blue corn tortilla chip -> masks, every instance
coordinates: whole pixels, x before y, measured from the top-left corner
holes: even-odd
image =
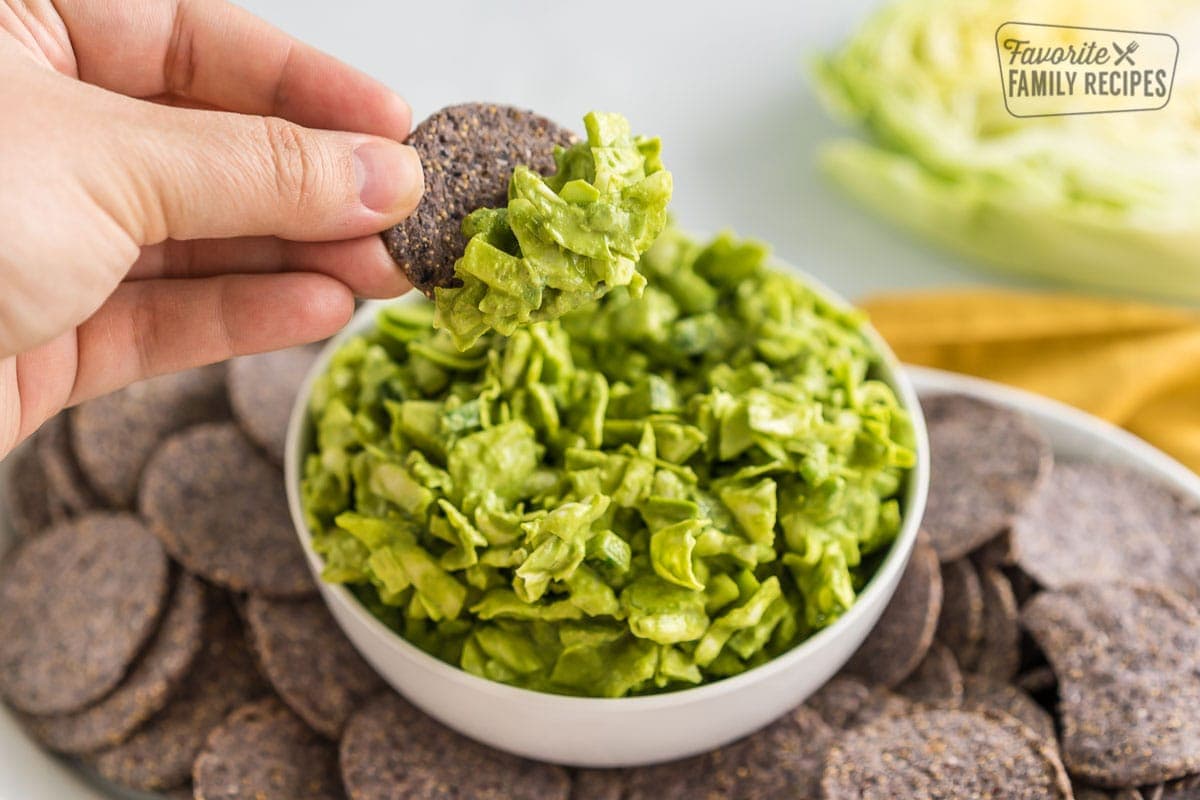
[[[1050,474],[1054,458],[1046,438],[1019,413],[964,395],[936,395],[921,398],[929,433],[931,456],[930,492],[922,525],[942,561],[956,560],[988,543],[1008,529],[1023,506]]]
[[[1200,558],[1195,542],[1200,541],[1200,507],[1163,483],[1127,467],[1080,461],[1065,461],[1057,465],[1046,484],[1017,519],[1013,529],[1017,562],[1021,569],[1046,588],[1054,589],[1078,582],[1129,581],[1169,587],[1195,603],[1200,602]]]
[[[264,674],[287,705],[315,730],[330,739],[338,739],[349,716],[368,698],[378,693],[384,686],[382,680],[357,652],[338,626],[322,600],[318,598],[296,601],[281,601],[252,597],[246,604],[244,613],[253,649]]]
[[[353,800],[392,800],[396,798],[445,796],[443,787],[454,786],[457,796],[477,800],[566,800],[571,787],[568,772],[558,766],[531,761],[491,749],[458,734],[417,710],[398,695],[389,692],[370,699],[348,722],[340,746],[340,760],[344,785]]]
[[[137,518],[127,514],[96,513],[63,523],[21,545],[6,561],[0,573],[0,692],[15,708],[30,714],[58,714],[78,711],[105,696],[119,684],[156,627],[167,601],[169,563],[160,544]]]
[[[124,742],[112,748],[88,756],[87,760],[102,777],[119,786],[142,791],[163,791],[183,786],[190,781],[194,762],[209,734],[232,710],[249,701],[267,695],[269,690],[253,663],[239,618],[230,600],[214,601],[204,627],[204,646],[187,678],[164,709]]]
[[[387,249],[414,286],[432,299],[435,288],[458,285],[454,270],[455,263],[463,254],[467,241],[460,229],[468,213],[481,208],[500,208],[506,205],[510,177],[515,166],[523,164],[542,174],[550,174],[557,168],[553,157],[555,145],[567,146],[575,141],[575,134],[528,110],[486,103],[468,103],[442,108],[420,123],[405,141],[418,152],[424,172],[425,191],[419,206],[409,218],[382,234]]]
[[[952,652],[944,645],[935,641],[918,667],[906,680],[896,687],[897,693],[913,702],[933,707],[954,709],[962,705],[964,693],[964,677]]]
[[[97,703],[73,714],[51,716],[27,717],[24,724],[34,737],[53,750],[69,754],[84,754],[114,746],[125,740],[141,725],[161,710],[185,679],[202,647],[203,624],[207,602],[207,591],[201,582],[187,574],[180,574],[159,628],[126,677],[117,688]]]
[[[230,590],[282,597],[297,597],[314,593],[316,588],[288,511],[282,473],[253,447],[233,423],[212,423],[195,426],[170,437],[151,458],[145,469],[140,492],[140,511],[171,555],[191,571]]]
[[[1007,716],[956,710],[932,709],[906,715],[882,717],[865,726],[843,733],[830,749],[820,787],[826,800],[889,800],[902,797],[916,797],[947,800],[982,796],[996,800],[1066,800],[1073,795],[1064,769],[1053,749],[1025,726]]]
[[[923,534],[918,539],[899,585],[878,623],[844,667],[844,672],[870,683],[878,683],[890,688],[898,685],[918,667],[932,644],[942,605],[942,584],[937,555]]]
[[[1047,657],[1058,679],[1063,758],[1073,774],[1096,786],[1117,788],[1169,781],[1200,771],[1200,719],[1194,711],[1200,707],[1200,616],[1182,597],[1164,588],[1117,583],[1078,584],[1035,596],[1023,609],[1021,620]]]
[[[320,350],[320,345],[308,345],[232,359],[228,366],[228,394],[233,416],[248,438],[261,448],[275,464],[283,465],[286,436],[291,410],[304,378]]]
[[[73,449],[85,477],[107,505],[118,508],[135,507],[139,479],[147,461],[165,436],[197,423],[229,418],[225,386],[226,365],[220,364],[149,379],[80,405],[71,411],[70,431]]]
[[[205,748],[196,760],[193,771],[194,797],[198,800],[301,800],[341,800],[345,797],[340,778],[337,746],[317,734],[276,698],[266,698],[243,706],[235,711],[209,735]]]
[[[961,667],[968,669],[972,667],[977,659],[984,632],[984,595],[978,572],[969,558],[942,563],[943,602],[936,632],[937,639],[946,645],[954,654]]]

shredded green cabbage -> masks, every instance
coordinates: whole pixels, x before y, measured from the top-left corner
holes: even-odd
[[[373,332],[351,339],[338,351],[311,396],[316,448],[306,456],[302,502],[327,581],[348,584],[377,616],[412,643],[476,675],[540,691],[613,697],[681,688],[739,673],[784,652],[846,611],[899,531],[901,486],[914,460],[910,422],[890,388],[876,377],[877,358],[856,314],[834,306],[794,278],[767,268],[765,248],[724,234],[703,245],[668,229],[640,261],[644,292],[621,288],[560,320],[482,336],[463,352],[447,332],[433,330],[430,304],[401,303],[384,309]]]
[[[814,85],[831,114],[866,134],[835,138],[820,150],[823,167],[849,194],[878,215],[943,246],[1004,271],[1079,284],[1180,298],[1200,299],[1200,207],[1195,200],[1200,164],[1197,106],[1200,101],[1200,69],[1181,58],[1169,104],[1158,111],[1017,118],[1006,111],[995,40],[998,27],[1010,21],[1039,21],[1056,25],[1163,31],[1182,36],[1200,28],[1200,5],[1182,0],[1001,0],[891,0],[875,10],[843,46],[815,63]],[[1047,41],[1065,46],[1104,36],[1081,28],[1046,28]]]
[[[467,216],[462,226],[469,243],[454,269],[463,286],[437,289],[434,326],[449,331],[459,348],[466,349],[490,329],[509,335],[530,322],[552,320],[623,285],[637,297],[646,283],[636,269],[636,262],[665,228],[673,176],[662,167],[659,139],[632,136],[628,121],[620,114],[591,112],[585,118],[586,140],[555,152],[557,173],[545,178],[524,165],[515,167],[510,181],[508,206],[503,209],[480,209]]]

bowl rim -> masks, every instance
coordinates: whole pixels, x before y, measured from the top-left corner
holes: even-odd
[[[294,527],[326,604],[335,599],[363,623],[373,637],[384,640],[427,669],[440,672],[446,680],[478,693],[507,696],[510,700],[559,703],[585,713],[644,711],[683,706],[727,695],[799,665],[845,631],[858,626],[858,619],[871,613],[887,585],[895,586],[912,553],[925,509],[930,479],[930,451],[924,416],[915,387],[894,352],[868,321],[862,324],[863,333],[881,360],[881,379],[890,386],[911,418],[916,458],[905,487],[903,523],[886,556],[850,608],[839,619],[778,656],[737,675],[694,686],[656,694],[612,698],[553,694],[511,685],[479,677],[423,651],[374,617],[343,584],[324,583],[319,579],[324,560],[313,550],[311,533],[304,518],[299,489],[305,452],[301,452],[301,440],[309,425],[308,403],[315,381],[325,370],[334,353],[348,340],[373,328],[378,313],[387,306],[419,300],[415,292],[397,299],[366,301],[341,331],[327,342],[307,372],[291,410],[286,439],[284,470],[288,505]],[[771,258],[769,265],[798,279],[837,308],[850,311],[854,306],[819,279],[781,259]]]

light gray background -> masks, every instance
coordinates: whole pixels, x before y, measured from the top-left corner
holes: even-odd
[[[853,299],[886,288],[1014,281],[990,276],[877,221],[845,198],[819,174],[813,162],[818,143],[840,132],[818,105],[807,83],[806,60],[842,41],[878,0],[724,0],[720,2],[499,0],[495,2],[359,0],[247,0],[243,5],[281,27],[381,79],[409,99],[417,121],[444,105],[478,99],[526,106],[578,129],[582,115],[592,108],[624,112],[637,131],[659,135],[664,141],[664,159],[676,178],[673,210],[682,226],[703,232],[726,228],[770,242],[780,257],[809,271]]]

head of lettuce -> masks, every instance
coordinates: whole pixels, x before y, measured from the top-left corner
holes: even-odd
[[[844,139],[827,144],[821,156],[827,172],[854,197],[885,218],[973,259],[1011,272],[1102,288],[1200,299],[1200,205],[1195,198],[1200,175],[1199,76],[1194,61],[1181,58],[1170,103],[1158,111],[1018,118],[1006,111],[995,41],[999,25],[1015,20],[1063,25],[1162,31],[1182,35],[1200,26],[1200,5],[1174,0],[1138,2],[1063,0],[900,0],[878,10],[839,51],[817,62],[816,86],[831,112],[866,131],[866,139]]]

